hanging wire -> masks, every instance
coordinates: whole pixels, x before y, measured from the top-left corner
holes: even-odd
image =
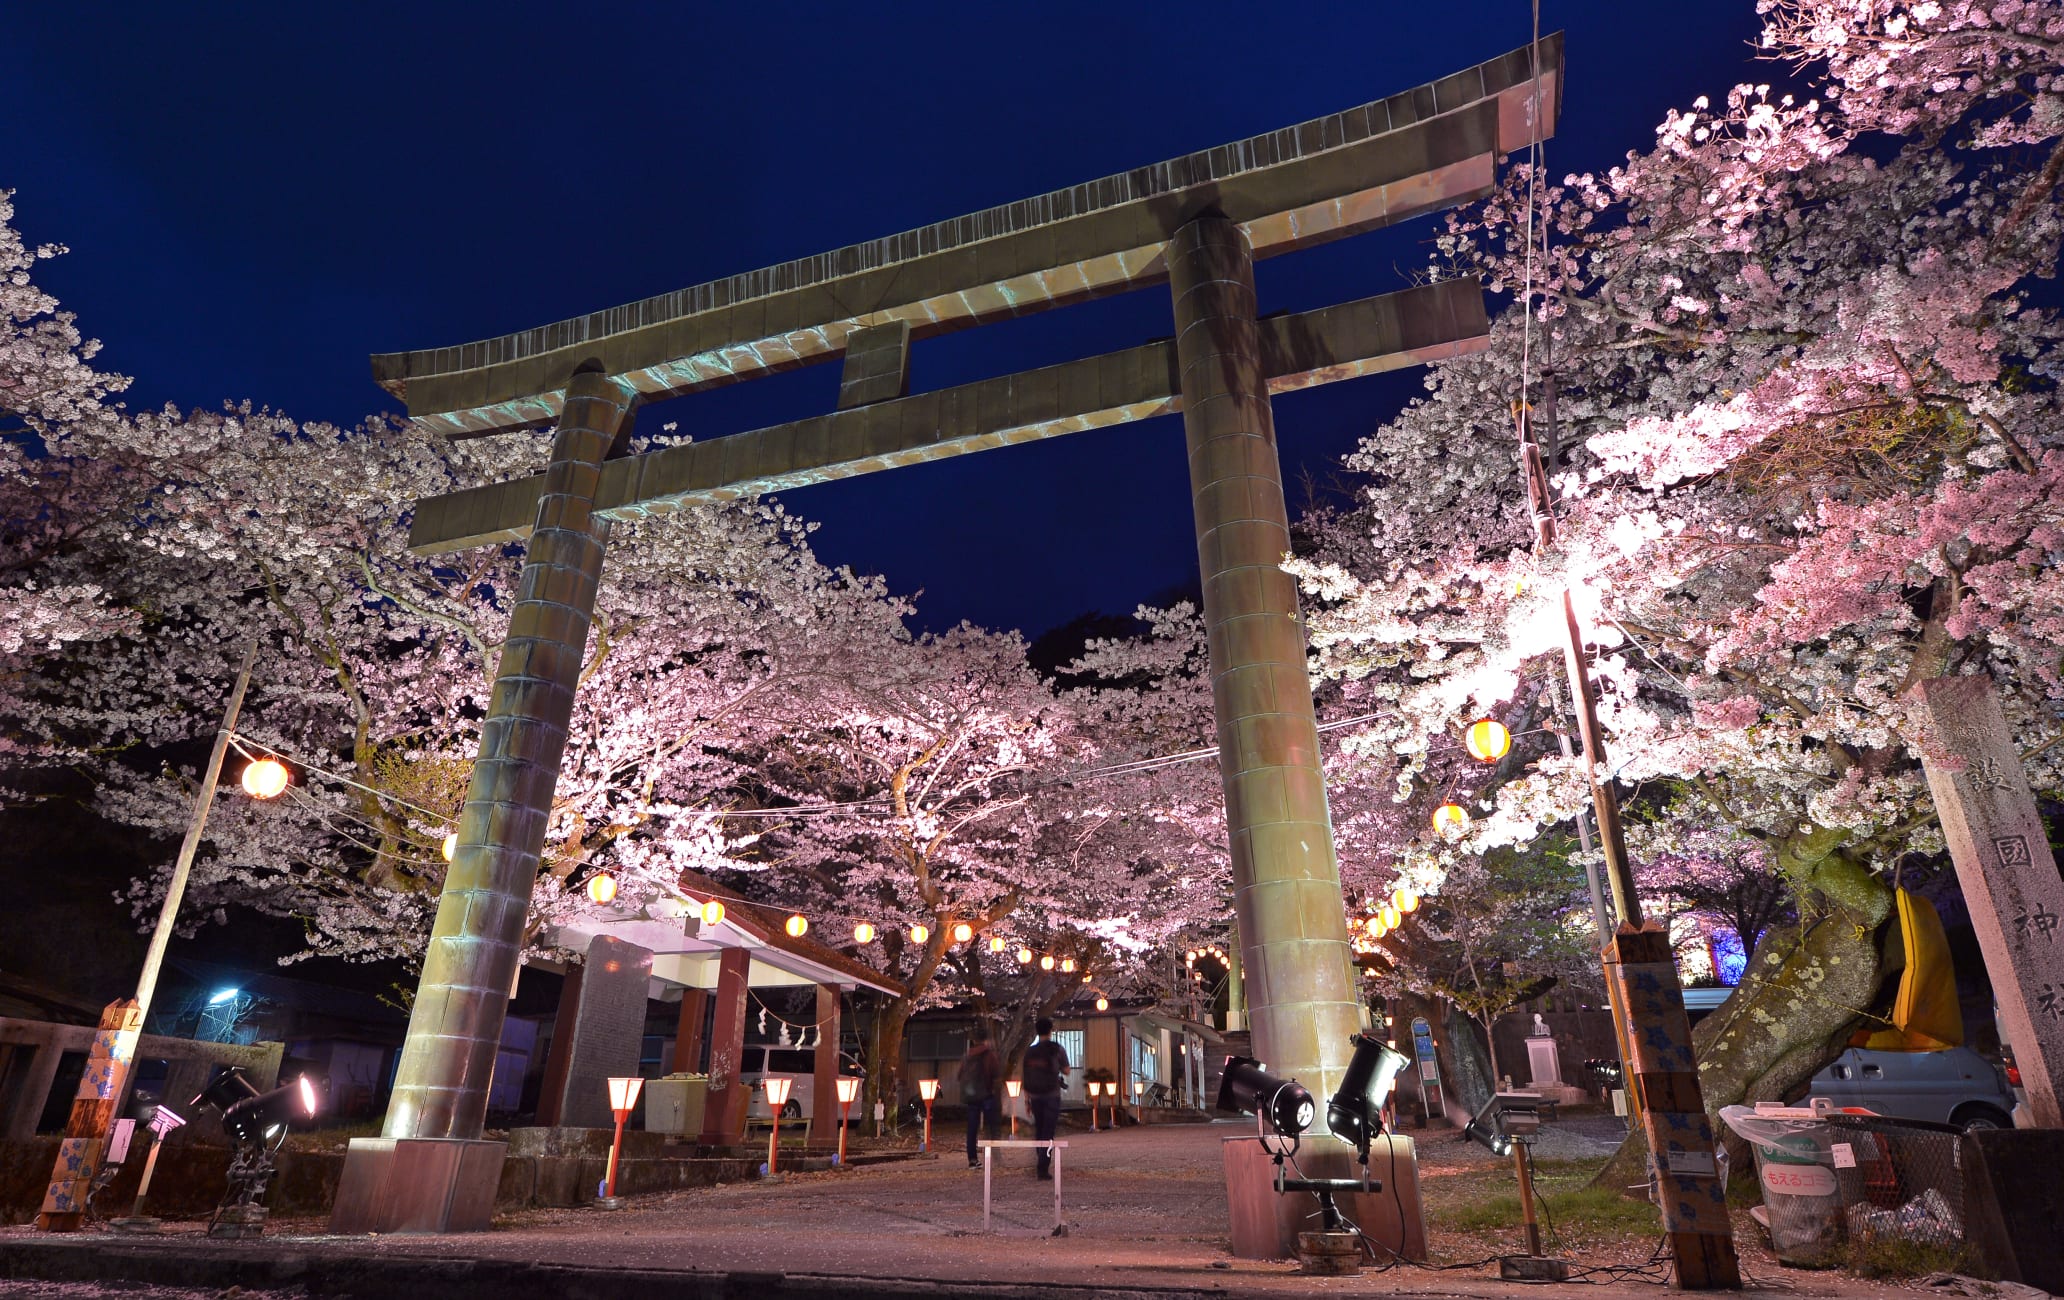
[[[1532,44],[1529,50],[1529,62],[1533,77],[1533,112],[1531,116],[1532,137],[1530,142],[1525,233],[1525,282],[1522,301],[1524,315],[1522,350],[1520,407],[1526,424],[1530,430],[1531,339],[1533,330],[1534,256],[1533,230],[1537,203],[1536,194],[1544,153],[1540,136],[1541,120],[1540,9],[1538,0],[1532,0]],[[1545,270],[1548,224],[1542,221],[1542,256]]]
[[[386,791],[382,791],[336,772],[332,772],[284,749],[266,746],[263,754],[255,752],[244,743],[245,737],[232,733],[230,743],[248,759],[256,760],[269,757],[284,756],[300,767],[329,779],[365,792],[377,798],[397,804],[431,819],[434,824],[442,825],[449,821],[448,814],[433,811]]]

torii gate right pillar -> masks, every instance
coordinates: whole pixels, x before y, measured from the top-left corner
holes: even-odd
[[[1278,1077],[1295,1077],[1320,1099],[1330,1096],[1344,1074],[1361,1020],[1329,815],[1295,582],[1279,567],[1290,546],[1287,513],[1257,322],[1251,249],[1239,225],[1215,212],[1195,218],[1175,233],[1165,251],[1173,293],[1182,406],[1190,467],[1241,959],[1246,977],[1248,1018],[1257,1055]]]

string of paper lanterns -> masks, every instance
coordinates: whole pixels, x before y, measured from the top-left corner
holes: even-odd
[[[279,796],[292,782],[290,769],[273,756],[260,756],[247,763],[240,777],[241,785],[249,795],[263,800]],[[596,868],[587,875],[583,890],[596,906],[605,906],[615,901],[621,889],[614,873],[606,868]],[[683,909],[675,915],[694,913],[706,927],[722,924],[729,911],[724,901],[712,898],[697,905],[691,898],[676,899]],[[810,920],[801,913],[789,913],[781,927],[790,938],[802,939],[810,932]],[[971,943],[977,934],[974,925],[962,920],[953,924],[949,932],[955,943]],[[852,933],[856,945],[873,943],[879,932],[871,922],[857,922]],[[456,830],[442,836],[438,849],[445,862],[453,861],[460,840]],[[913,944],[925,945],[932,935],[929,927],[917,922],[907,931]],[[999,954],[1008,951],[1008,941],[1001,935],[990,936],[989,951]],[[1020,964],[1028,964],[1033,956],[1031,948],[1021,946],[1017,953]],[[1059,961],[1061,971],[1072,974],[1077,967],[1073,957]],[[1042,969],[1051,971],[1057,963],[1050,955],[1042,960]],[[750,908],[768,906],[737,900]],[[419,812],[429,811],[409,804]]]
[[[1399,884],[1388,897],[1366,904],[1368,914],[1359,921],[1350,925],[1350,930],[1361,930],[1367,940],[1356,938],[1358,951],[1371,951],[1362,944],[1379,940],[1401,928],[1405,917],[1419,909],[1421,898],[1409,885]]]
[[[618,884],[614,875],[606,869],[598,869],[587,877],[586,888],[587,895],[596,905],[607,905],[618,896]],[[1041,970],[1073,974],[1079,969],[1074,957],[1039,956],[1028,946],[1020,945],[1015,954],[1020,965],[1030,965],[1037,955]],[[726,903],[713,898],[697,905],[693,900],[682,899],[686,912],[698,916],[705,926],[721,924],[727,914]],[[791,913],[785,918],[782,928],[789,937],[800,939],[810,933],[811,923],[802,913]],[[854,925],[851,935],[855,944],[864,946],[874,941],[881,933],[873,923],[861,921]],[[953,942],[963,944],[975,941],[976,930],[972,923],[961,921],[952,924],[948,932]],[[922,946],[930,941],[932,930],[922,922],[912,924],[907,932],[910,942]],[[989,952],[1003,954],[1010,950],[1009,941],[1001,935],[991,935],[988,941]],[[456,834],[445,837],[447,861],[456,845]],[[758,903],[746,903],[752,907],[766,906]],[[1085,973],[1084,983],[1091,978]]]
[[[1511,734],[1503,724],[1491,718],[1483,718],[1470,725],[1464,732],[1464,747],[1473,759],[1486,763],[1496,763],[1507,755],[1511,748]],[[1432,825],[1435,833],[1450,841],[1458,839],[1466,832],[1471,819],[1466,809],[1452,800],[1446,800],[1432,814]]]

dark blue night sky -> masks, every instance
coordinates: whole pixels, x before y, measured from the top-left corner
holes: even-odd
[[[392,406],[368,378],[368,353],[470,341],[913,227],[1296,122],[1405,89],[1526,43],[1532,16],[1524,0],[1435,4],[808,4],[775,6],[350,3],[156,5],[131,3],[11,6],[0,48],[0,175],[27,238],[72,246],[41,278],[107,347],[99,364],[136,376],[133,402],[202,405],[247,398],[305,418],[349,422]],[[1036,632],[1092,609],[1120,612],[1195,580],[1180,422],[1164,419],[792,492],[787,505],[822,524],[818,552],[918,592],[930,626],[966,619]],[[1751,62],[1752,0],[1549,2],[1542,30],[1566,29],[1569,87],[1551,170],[1601,169],[1649,143],[1664,109],[1777,71]],[[1167,295],[1152,290],[923,342],[912,355],[912,387],[930,389],[1169,335]],[[1399,287],[1435,227],[1428,220],[1260,265],[1261,310],[1303,309]],[[1356,437],[1418,391],[1410,374],[1340,384],[1276,401],[1286,477],[1328,473]],[[837,367],[827,365],[668,403],[642,416],[706,437],[831,409]]]

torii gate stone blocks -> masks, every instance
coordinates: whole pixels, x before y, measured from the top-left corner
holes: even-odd
[[[530,538],[516,619],[502,662],[382,1140],[353,1145],[333,1229],[395,1231],[376,1196],[344,1193],[412,1179],[410,1204],[457,1206],[430,1230],[478,1227],[484,1103],[610,520],[771,491],[1180,411],[1187,435],[1240,940],[1255,1047],[1272,1069],[1328,1096],[1343,1075],[1360,1021],[1294,586],[1278,566],[1290,547],[1269,394],[1478,351],[1489,337],[1480,288],[1472,281],[1447,281],[1265,321],[1256,320],[1252,263],[1488,195],[1497,158],[1552,135],[1562,88],[1559,34],[1411,91],[1257,137],[886,238],[493,340],[374,358],[375,377],[426,427],[460,438],[559,424],[548,472],[416,503],[410,548],[421,555]],[[934,392],[907,394],[911,345],[935,334],[1166,282],[1174,293],[1175,340]],[[846,364],[835,413],[617,460],[607,452],[635,400],[688,393],[841,356]],[[430,1158],[439,1143],[465,1144],[465,1158]]]

